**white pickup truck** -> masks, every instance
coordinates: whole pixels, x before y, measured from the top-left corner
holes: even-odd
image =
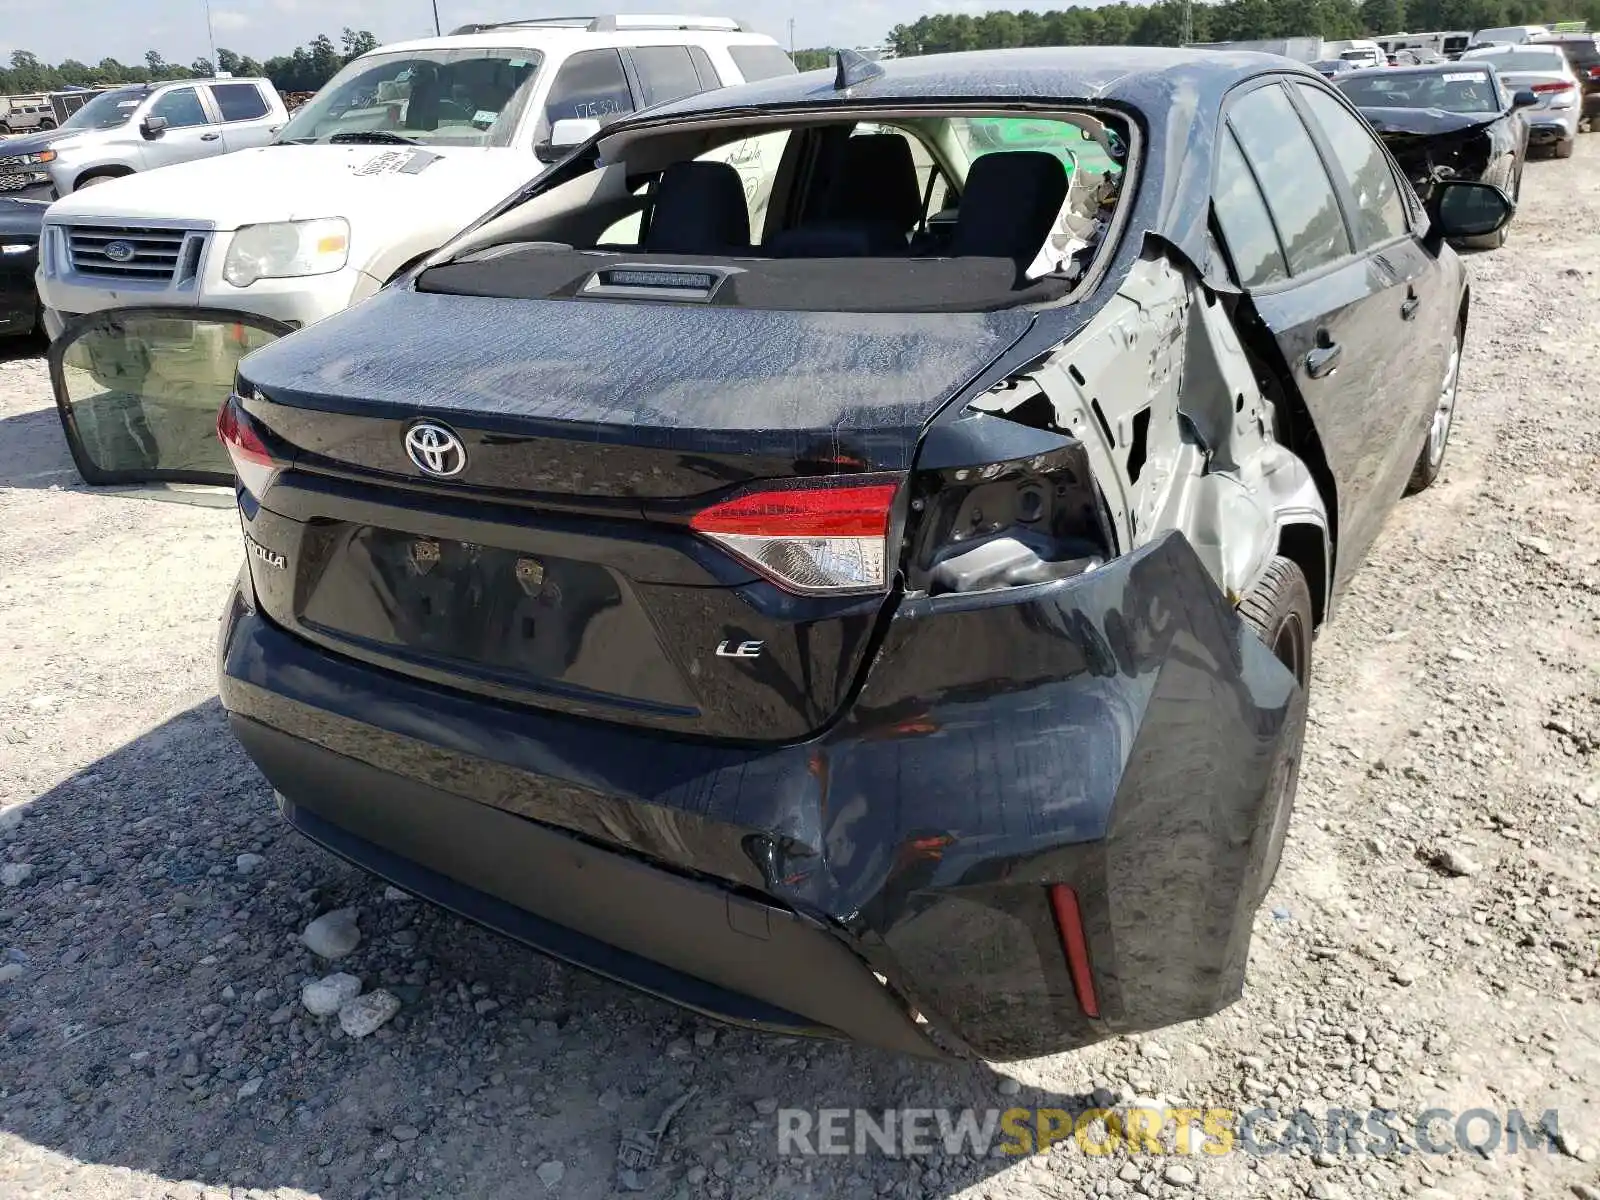
[[[272,145],[121,178],[60,200],[47,211],[36,276],[46,330],[55,340],[76,317],[138,307],[254,314],[290,330],[359,302],[533,177],[567,148],[582,143],[610,118],[703,91],[796,71],[774,39],[747,31],[730,18],[655,15],[538,19],[460,28],[450,35],[386,46],[352,61],[288,122]]]

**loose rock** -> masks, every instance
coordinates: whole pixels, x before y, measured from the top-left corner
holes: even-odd
[[[370,1035],[394,1017],[400,1010],[400,1001],[389,992],[381,989],[355,998],[344,1005],[339,1011],[340,1028],[350,1037],[360,1039]]]
[[[314,1016],[325,1017],[338,1013],[343,1006],[360,995],[362,986],[360,979],[347,973],[338,973],[304,985],[301,992],[302,1005]]]
[[[325,959],[334,960],[345,957],[354,951],[360,943],[361,936],[357,923],[357,910],[353,908],[344,908],[327,913],[313,920],[302,933],[301,940],[312,952]]]

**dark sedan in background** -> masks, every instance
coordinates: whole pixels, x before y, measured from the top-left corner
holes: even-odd
[[[1424,202],[1437,184],[1454,178],[1495,183],[1514,200],[1518,197],[1530,133],[1520,111],[1537,101],[1531,93],[1510,93],[1490,67],[1462,62],[1403,68],[1381,68],[1345,73],[1332,82],[1354,104],[1386,144]],[[1461,245],[1495,249],[1504,244],[1509,226],[1502,226],[1491,235],[1460,241]]]
[[[31,334],[37,327],[39,311],[34,279],[37,262],[37,252],[43,214],[48,204],[43,202],[3,197],[0,201],[0,337]]]

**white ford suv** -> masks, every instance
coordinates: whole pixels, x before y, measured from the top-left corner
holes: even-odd
[[[720,87],[796,71],[777,42],[725,18],[653,14],[528,20],[462,27],[448,36],[388,45],[353,60],[293,117],[269,146],[128,176],[61,199],[46,212],[37,279],[46,329],[54,340],[76,316],[132,307],[188,308],[259,315],[289,328],[298,328],[362,300],[538,173],[541,161],[553,161],[617,115]]]

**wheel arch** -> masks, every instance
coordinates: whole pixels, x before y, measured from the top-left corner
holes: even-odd
[[[80,189],[90,180],[97,178],[121,178],[135,173],[133,168],[120,164],[101,164],[81,170],[73,180],[73,191]]]

